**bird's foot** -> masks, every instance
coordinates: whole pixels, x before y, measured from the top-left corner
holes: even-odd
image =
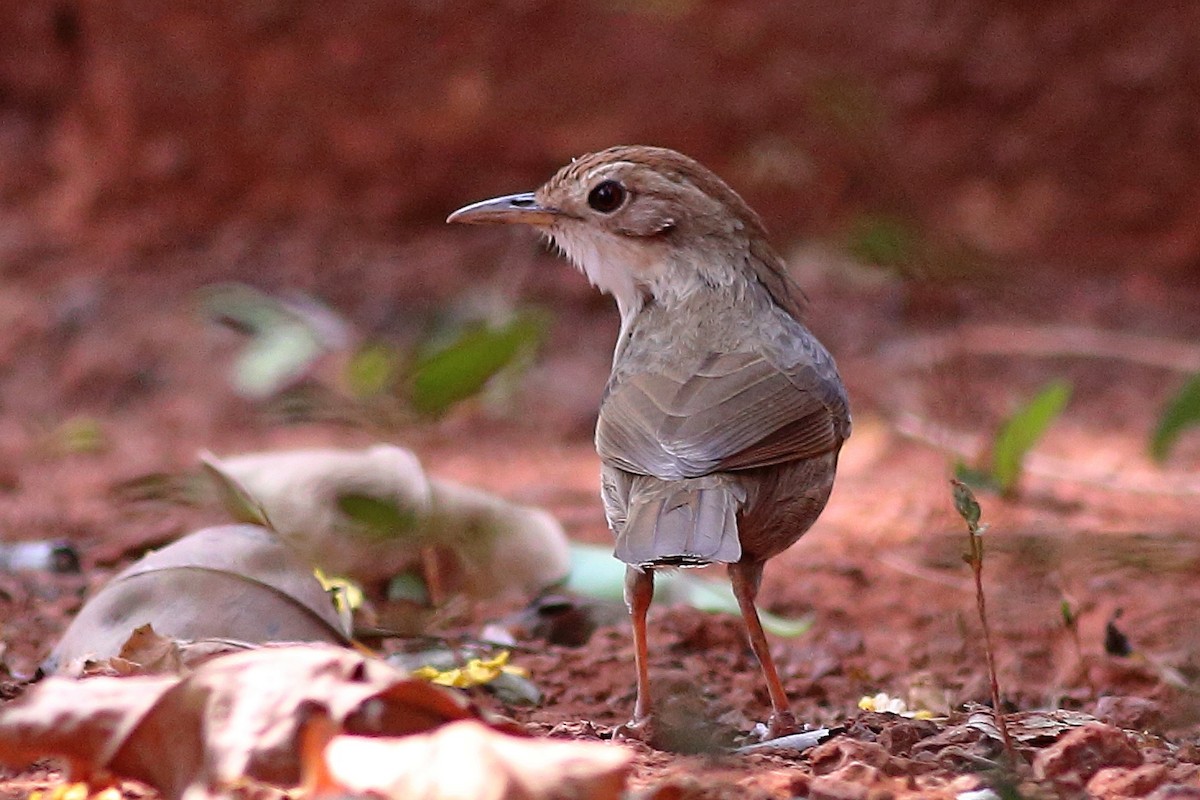
[[[614,741],[633,740],[648,744],[652,741],[655,731],[652,716],[645,716],[640,718],[636,717],[614,729],[613,734]]]
[[[802,728],[792,712],[788,711],[772,713],[767,723],[764,741],[801,732]]]

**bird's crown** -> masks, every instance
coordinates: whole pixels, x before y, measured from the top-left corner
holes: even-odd
[[[670,149],[645,146],[618,146],[580,157],[564,167],[534,194],[540,204],[565,216],[593,222],[616,233],[628,236],[651,237],[660,235],[687,236],[731,236],[742,240],[765,237],[765,230],[758,216],[735,191],[716,175],[698,162]]]

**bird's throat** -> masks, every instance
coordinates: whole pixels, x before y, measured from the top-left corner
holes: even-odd
[[[550,232],[554,242],[569,260],[586,275],[592,284],[615,298],[622,320],[623,335],[636,317],[650,302],[667,310],[692,306],[709,295],[738,296],[746,280],[731,265],[737,262],[736,254],[717,247],[702,248],[698,252],[664,245],[656,241],[580,229],[565,225]],[[723,305],[717,300],[714,307]]]
[[[554,243],[563,253],[598,289],[614,297],[621,315],[623,328],[647,301],[649,287],[646,278],[661,270],[661,266],[656,264],[649,251],[607,235],[598,236],[564,227],[552,231],[550,235]]]

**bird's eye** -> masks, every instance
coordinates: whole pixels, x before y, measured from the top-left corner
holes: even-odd
[[[626,197],[626,191],[622,185],[616,181],[606,180],[595,186],[590,192],[587,199],[588,204],[592,209],[605,214],[611,213],[622,205]]]

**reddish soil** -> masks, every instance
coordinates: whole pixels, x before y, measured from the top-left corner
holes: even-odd
[[[947,488],[957,454],[977,461],[1000,420],[1052,378],[1068,378],[1075,389],[1067,411],[1033,452],[1017,495],[980,495],[989,528],[984,580],[1005,708],[1019,729],[1052,720],[1063,729],[1022,738],[1021,796],[1200,797],[1200,537],[1200,433],[1186,433],[1164,466],[1149,461],[1146,442],[1166,401],[1200,366],[1200,161],[1196,6],[1121,3],[715,2],[341,3],[341,17],[308,2],[135,3],[34,0],[0,6],[0,541],[67,539],[79,549],[82,573],[0,572],[0,699],[16,695],[89,593],[146,550],[226,516],[187,489],[200,448],[222,454],[302,445],[359,446],[383,440],[414,448],[431,471],[553,510],[576,540],[607,543],[590,434],[617,327],[612,306],[523,232],[445,229],[440,220],[461,202],[532,187],[572,155],[625,141],[672,145],[710,164],[762,211],[780,245],[813,235],[827,244],[789,254],[812,303],[811,327],[838,357],[856,417],[830,507],[808,536],[768,565],[761,603],[778,613],[813,616],[808,634],[772,643],[797,716],[840,733],[804,755],[679,754],[638,745],[633,787],[659,798],[952,796],[991,782],[996,749],[964,704],[989,703],[987,669],[962,529]],[[336,358],[310,381],[305,405],[249,402],[231,390],[228,368],[244,340],[201,319],[197,292],[229,279],[316,296],[348,320],[357,336],[408,347],[440,319],[493,304],[534,303],[551,311],[552,334],[515,393],[500,402],[466,402],[438,422],[414,423],[388,407],[356,407],[336,390]],[[657,605],[652,613],[651,669],[664,705],[691,724],[681,748],[728,743],[766,716],[765,690],[736,620]],[[528,641],[514,654],[546,696],[532,711],[480,699],[540,733],[586,739],[607,736],[631,711],[634,681],[629,631],[619,614],[579,648]],[[879,692],[953,716],[935,724],[858,711],[859,699]],[[47,770],[0,774],[0,796],[19,797],[57,777]],[[845,244],[894,267],[888,274],[846,263]],[[1113,651],[1110,622],[1129,640],[1128,656]],[[1063,602],[1078,616],[1078,639],[1062,625]],[[478,610],[479,622],[509,614],[510,605]],[[1076,712],[1102,721],[1068,733]],[[479,630],[458,619],[445,633]]]
[[[1159,409],[1184,376],[1117,357],[1079,357],[1064,337],[1049,356],[1032,354],[1035,333],[1047,322],[1150,337],[1133,356],[1190,351],[1196,298],[1146,279],[1076,286],[1050,311],[1043,300],[1054,280],[1016,288],[987,284],[926,286],[869,280],[809,251],[794,259],[813,303],[811,325],[839,357],[857,418],[830,508],[807,537],[768,566],[762,602],[776,612],[814,617],[811,632],[773,645],[795,710],[803,721],[843,732],[805,755],[681,755],[640,746],[633,784],[663,797],[946,796],[987,783],[988,744],[937,741],[938,731],[962,732],[963,704],[989,702],[987,671],[962,530],[948,497],[949,454],[909,435],[921,421],[982,439],[1021,398],[1056,375],[1072,379],[1076,391],[1067,412],[1037,449],[1016,499],[982,495],[987,548],[984,582],[1006,710],[1083,711],[1110,724],[1079,746],[1100,753],[1116,728],[1137,732],[1135,758],[1112,756],[1103,775],[1053,735],[1031,741],[1024,750],[1051,777],[1024,785],[1026,794],[1074,796],[1086,782],[1100,797],[1140,796],[1172,783],[1200,787],[1200,708],[1195,689],[1200,669],[1200,629],[1195,624],[1200,546],[1194,531],[1200,440],[1187,434],[1165,467],[1148,462],[1144,444]],[[4,452],[0,520],[8,539],[66,538],[79,546],[83,574],[0,573],[4,663],[14,676],[29,675],[88,592],[145,549],[224,517],[214,504],[187,505],[168,492],[142,499],[119,487],[140,475],[191,472],[201,447],[224,453],[306,444],[352,446],[385,439],[415,448],[431,471],[552,509],[578,540],[606,542],[589,431],[616,318],[568,268],[541,254],[528,270],[546,281],[523,289],[503,274],[484,280],[535,300],[556,293],[554,333],[515,397],[500,407],[467,402],[438,423],[397,425],[283,420],[277,406],[248,403],[232,393],[226,375],[238,338],[195,315],[194,290],[211,278],[181,269],[142,276],[137,286],[79,274],[47,281],[15,280],[5,295],[8,364],[0,378],[0,450]],[[666,712],[687,721],[682,749],[729,743],[766,716],[766,693],[737,621],[680,607],[653,609],[652,672]],[[629,632],[619,616],[579,648],[528,641],[515,657],[546,695],[537,709],[494,707],[542,733],[583,738],[604,737],[630,713],[633,681]],[[510,252],[531,252],[520,235],[445,231],[412,245],[449,292],[466,274],[481,240]],[[919,723],[857,711],[859,698],[879,692],[956,716],[948,723]],[[102,441],[88,452],[63,447],[62,423],[78,414],[95,421]],[[967,332],[984,323],[1008,327],[987,349],[1026,349],[1026,355],[976,352]],[[392,294],[336,307],[364,330]],[[1129,640],[1132,655],[1105,653],[1105,627],[1111,620]],[[1059,616],[1066,600],[1079,616],[1078,648]],[[31,777],[9,775],[6,792],[18,797]],[[949,332],[946,352],[919,336]],[[484,608],[481,620],[510,610]]]

